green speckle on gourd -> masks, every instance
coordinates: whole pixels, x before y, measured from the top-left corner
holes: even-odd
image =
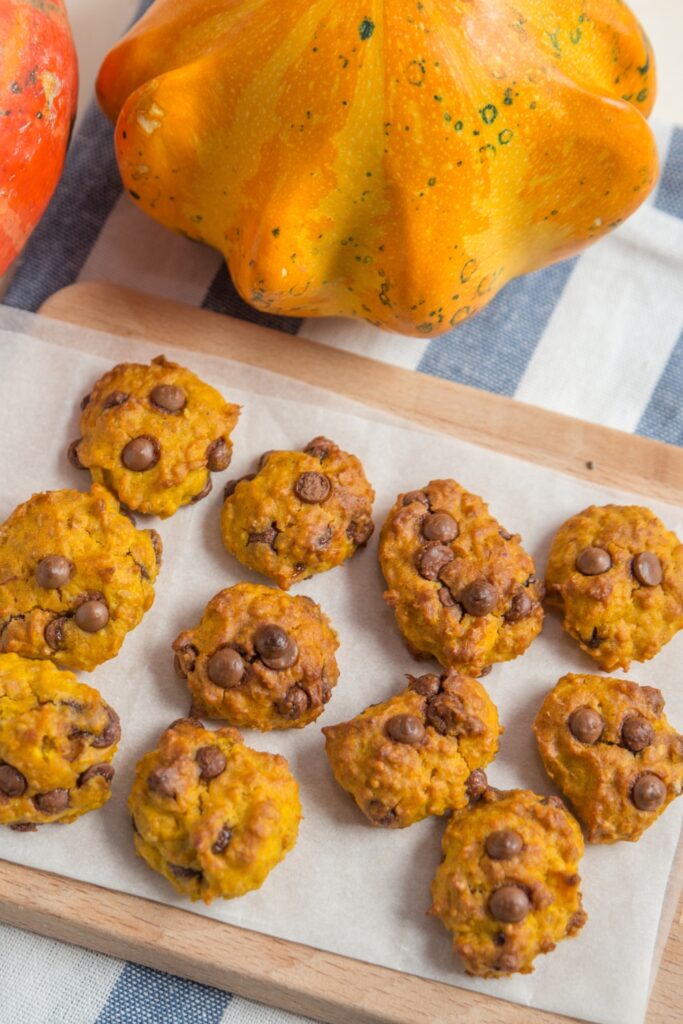
[[[452,117],[450,113],[446,112],[444,115],[444,119],[447,123],[451,123]]]
[[[430,177],[428,180],[428,186],[430,187],[434,187],[437,183],[437,178],[435,177]]]
[[[435,94],[433,98],[434,98],[434,100],[438,102],[442,102],[443,98],[443,97],[437,94]]]
[[[573,30],[570,34],[570,41],[575,45],[579,43],[581,39],[582,33],[581,28],[577,28]]]
[[[469,316],[471,309],[468,305],[457,310],[453,315],[450,320],[450,325],[454,327],[459,323],[465,320]]]
[[[372,37],[375,27],[374,22],[368,18],[364,18],[359,25],[359,31],[360,39],[364,41]]]
[[[504,105],[512,105],[514,101],[513,100],[513,92],[512,88],[506,88],[504,96]]]
[[[461,132],[464,128],[464,124],[462,120],[459,120],[455,122],[454,126],[454,130],[457,132]]]
[[[642,66],[637,67],[637,71],[643,76],[649,71],[650,67],[650,54],[647,52],[645,64]]]
[[[474,275],[478,267],[478,260],[472,258],[465,263],[461,271],[460,277],[463,284],[468,283]]]
[[[432,324],[427,322],[422,324],[418,325],[418,331],[424,334],[428,334],[432,332],[433,328]]]
[[[419,87],[421,87],[427,70],[424,62],[420,60],[414,60],[409,63],[407,70],[407,76],[409,84]]]
[[[494,104],[488,104],[480,110],[481,117],[485,124],[490,125],[494,123],[498,115],[498,111]]]
[[[505,129],[500,132],[498,138],[501,145],[507,145],[511,140],[513,136],[513,132],[509,129]]]
[[[636,98],[638,102],[644,102],[647,98],[649,94],[649,89],[644,87],[638,94]]]

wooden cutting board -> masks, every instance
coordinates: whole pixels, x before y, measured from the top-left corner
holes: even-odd
[[[0,920],[36,932],[160,969],[334,1024],[545,1024],[569,1019],[252,932],[157,903],[0,861]],[[175,347],[231,358],[279,373],[395,413],[463,439],[607,485],[683,504],[683,450],[579,421],[503,398],[246,323],[108,285],[77,284],[51,297],[41,309],[45,316],[127,337],[140,337],[167,351]],[[677,885],[672,885],[668,904],[677,908],[650,1002],[648,1024],[672,1024],[681,1018],[683,1003],[683,907]],[[396,345],[411,343],[397,337]]]

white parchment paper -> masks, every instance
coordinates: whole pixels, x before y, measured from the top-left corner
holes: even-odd
[[[172,720],[187,713],[189,701],[184,685],[174,676],[170,644],[180,630],[197,624],[206,602],[221,589],[243,579],[258,580],[224,552],[218,531],[222,481],[249,471],[265,449],[299,447],[321,432],[360,456],[377,493],[376,523],[381,524],[398,491],[419,487],[430,479],[450,475],[488,500],[493,514],[510,530],[519,531],[542,573],[552,534],[565,518],[591,503],[643,501],[406,424],[333,395],[224,360],[168,350],[175,357],[244,407],[234,438],[234,463],[207,500],[155,525],[164,539],[165,555],[154,606],[114,660],[81,678],[101,691],[122,716],[123,732],[113,796],[107,807],[67,827],[22,834],[1,830],[0,857],[156,900],[265,933],[548,1010],[611,1024],[640,1024],[645,1018],[660,919],[669,923],[676,891],[665,893],[679,838],[683,800],[672,806],[638,843],[588,848],[581,869],[588,922],[578,938],[561,943],[552,955],[539,958],[534,974],[487,982],[467,977],[452,956],[448,935],[438,921],[424,916],[430,902],[430,883],[440,858],[441,821],[432,819],[401,831],[374,830],[331,778],[319,726],[341,721],[404,687],[404,673],[427,669],[408,655],[382,597],[383,584],[376,558],[377,537],[346,565],[295,588],[319,602],[340,634],[340,681],[322,718],[305,729],[275,734],[244,733],[250,746],[285,754],[300,784],[304,815],[297,846],[257,893],[207,908],[183,901],[134,854],[125,800],[136,762]],[[69,467],[64,454],[68,442],[78,434],[78,401],[112,362],[123,359],[148,360],[159,348],[74,329],[9,310],[0,314],[1,399],[0,404],[0,519],[37,490],[86,486],[88,478]],[[524,657],[495,668],[485,681],[506,729],[498,758],[487,771],[492,785],[554,792],[537,756],[530,724],[543,697],[563,673],[593,668],[549,614],[542,634]],[[671,721],[683,726],[683,689],[680,678],[683,633],[651,663],[633,666],[628,677],[663,689]],[[683,509],[649,502],[667,525],[683,536]]]

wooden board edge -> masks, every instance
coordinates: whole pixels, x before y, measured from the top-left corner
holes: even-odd
[[[489,995],[447,985],[254,932],[162,904],[0,860],[0,917],[4,923],[158,969],[333,1024],[460,1024],[464,1019],[483,1024],[579,1024],[574,1018],[533,1010]],[[350,987],[355,992],[353,1005],[349,997]]]
[[[568,473],[583,479],[683,505],[683,449],[567,416],[501,396],[386,363],[244,321],[106,283],[88,282],[75,284],[55,293],[41,306],[41,315],[128,337],[140,337],[164,347],[178,347],[231,358],[318,386],[479,445]],[[397,345],[411,343],[397,337]],[[285,344],[288,358],[281,359]]]

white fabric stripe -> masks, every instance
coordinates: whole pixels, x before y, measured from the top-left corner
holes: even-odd
[[[627,431],[635,430],[683,327],[683,223],[651,207],[646,207],[615,233],[587,252],[578,264],[517,389],[516,399]],[[637,288],[623,284],[634,281],[633,265],[638,264]]]
[[[416,369],[430,341],[410,338],[385,331],[361,321],[354,321],[337,318],[311,318],[304,321],[298,333],[305,337],[332,347],[367,356],[380,361],[410,369]]]
[[[311,1019],[292,1014],[235,996],[231,1001],[221,1020],[221,1024],[312,1024]]]
[[[0,1023],[5,1024],[92,1024],[96,1020],[123,968],[121,961],[15,929],[0,924]]]
[[[142,213],[125,193],[120,197],[102,230],[79,275],[79,281],[103,280],[197,306],[201,304],[222,262],[222,256],[216,251],[171,232]]]

